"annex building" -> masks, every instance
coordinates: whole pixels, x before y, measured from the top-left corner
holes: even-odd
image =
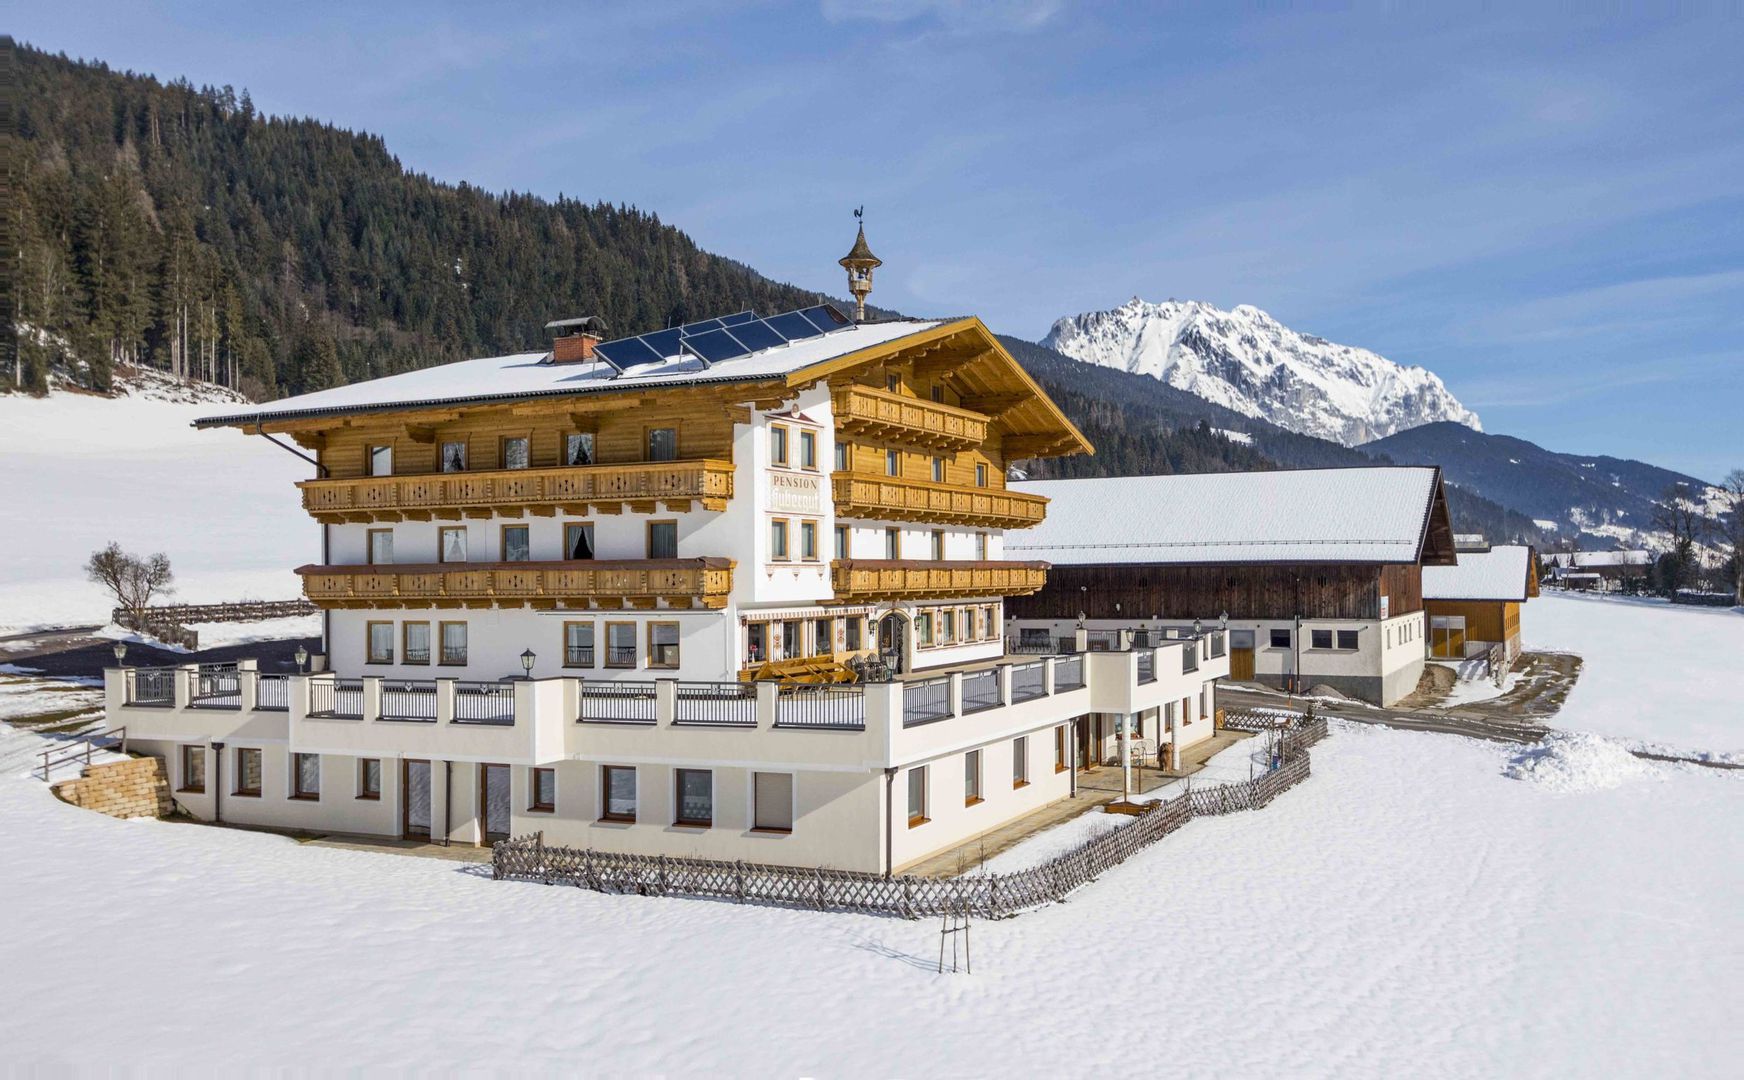
[[[1499,648],[1503,666],[1511,665],[1522,651],[1521,610],[1526,601],[1539,595],[1539,571],[1534,549],[1521,545],[1493,546],[1479,542],[1457,546],[1458,565],[1426,567],[1423,572],[1424,605],[1429,621],[1429,655],[1434,659],[1455,660],[1484,656]]]
[[[1457,554],[1438,468],[1379,467],[1017,482],[1013,490],[1050,500],[1046,520],[1007,543],[1007,554],[1051,564],[1044,586],[1007,604],[1015,638],[1039,643],[1082,625],[1093,631],[1191,631],[1194,626],[1228,626],[1231,679],[1304,689],[1323,684],[1363,700],[1390,705],[1416,688],[1425,664],[1427,625],[1422,594],[1425,567],[1454,566]]]

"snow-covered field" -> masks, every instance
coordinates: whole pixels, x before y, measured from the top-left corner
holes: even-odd
[[[312,467],[266,441],[231,430],[197,432],[188,425],[195,417],[223,410],[223,404],[163,400],[165,395],[144,392],[115,400],[59,391],[43,399],[0,394],[0,524],[5,525],[7,558],[0,562],[0,633],[53,624],[105,622],[111,605],[101,590],[85,581],[81,567],[90,553],[113,539],[135,553],[168,553],[180,587],[171,601],[191,603],[246,599],[290,599],[301,593],[292,569],[320,551],[318,528],[299,507],[292,482],[312,475]]]
[[[13,990],[0,1014],[0,1071],[126,1066],[224,1073],[258,1066],[321,1070],[522,1068],[616,1074],[890,1076],[1727,1076],[1744,1054],[1744,830],[1744,773],[1642,762],[1591,736],[1573,735],[1535,752],[1454,737],[1342,723],[1314,752],[1314,776],[1261,812],[1197,821],[1074,895],[1068,903],[972,929],[974,975],[937,975],[938,924],[492,882],[462,863],[302,846],[279,837],[156,822],[118,822],[56,803],[39,782],[0,776],[0,819],[11,825],[0,889],[0,962]],[[1715,673],[1737,661],[1704,613],[1620,607],[1571,612],[1560,644],[1582,651],[1605,694],[1576,692],[1571,721],[1712,701],[1704,684],[1653,671],[1643,650],[1612,654],[1617,618],[1644,618]],[[91,987],[122,988],[96,1024]],[[1537,603],[1557,614],[1527,623],[1535,645],[1565,609]]]

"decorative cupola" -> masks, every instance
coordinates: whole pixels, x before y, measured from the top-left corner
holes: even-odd
[[[554,320],[546,324],[545,329],[553,334],[551,362],[562,363],[588,361],[594,359],[594,347],[600,343],[607,328],[605,321],[597,316],[581,316],[583,317]]]
[[[854,244],[850,252],[838,263],[848,271],[848,288],[856,303],[855,320],[865,321],[865,299],[872,289],[874,269],[881,265],[881,261],[870,250],[861,224]],[[863,207],[855,210],[856,219],[863,219]]]

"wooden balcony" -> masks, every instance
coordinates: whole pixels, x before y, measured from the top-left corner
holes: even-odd
[[[321,608],[487,608],[491,607],[578,608],[723,608],[732,588],[734,560],[721,558],[600,560],[540,562],[362,565],[308,565],[298,568],[307,598]]]
[[[837,517],[853,519],[920,521],[974,527],[1008,529],[1032,527],[1043,519],[1048,500],[1044,497],[997,488],[978,488],[837,472],[833,478],[833,495]]]
[[[833,560],[832,565],[832,585],[837,601],[869,602],[1018,596],[1033,593],[1043,588],[1049,563],[1042,562],[990,561],[866,560]]]
[[[628,505],[632,512],[654,512],[658,506],[672,512],[688,512],[696,503],[709,510],[723,510],[733,493],[733,464],[727,460],[700,460],[457,472],[301,481],[303,507],[323,523],[447,519],[473,517],[569,514],[619,513]]]
[[[838,429],[847,433],[939,450],[962,450],[981,445],[987,439],[989,419],[986,415],[969,410],[856,385],[839,388],[833,393],[833,409]]]

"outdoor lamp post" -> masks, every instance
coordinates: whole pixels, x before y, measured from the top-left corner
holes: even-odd
[[[124,658],[127,651],[127,644],[123,641],[117,640],[114,644],[112,650],[118,666],[124,667]]]
[[[1219,622],[1219,629],[1226,632],[1228,628],[1228,621],[1229,617],[1227,611],[1223,611],[1220,615]]]
[[[294,654],[294,658],[297,662],[299,674],[303,674],[305,666],[309,659],[309,654],[305,646],[299,645]]]
[[[1193,624],[1193,633],[1196,638],[1202,636],[1203,632],[1202,621],[1196,617]]]
[[[536,654],[529,648],[520,655],[520,660],[526,677],[530,678],[531,673],[536,661]]]

